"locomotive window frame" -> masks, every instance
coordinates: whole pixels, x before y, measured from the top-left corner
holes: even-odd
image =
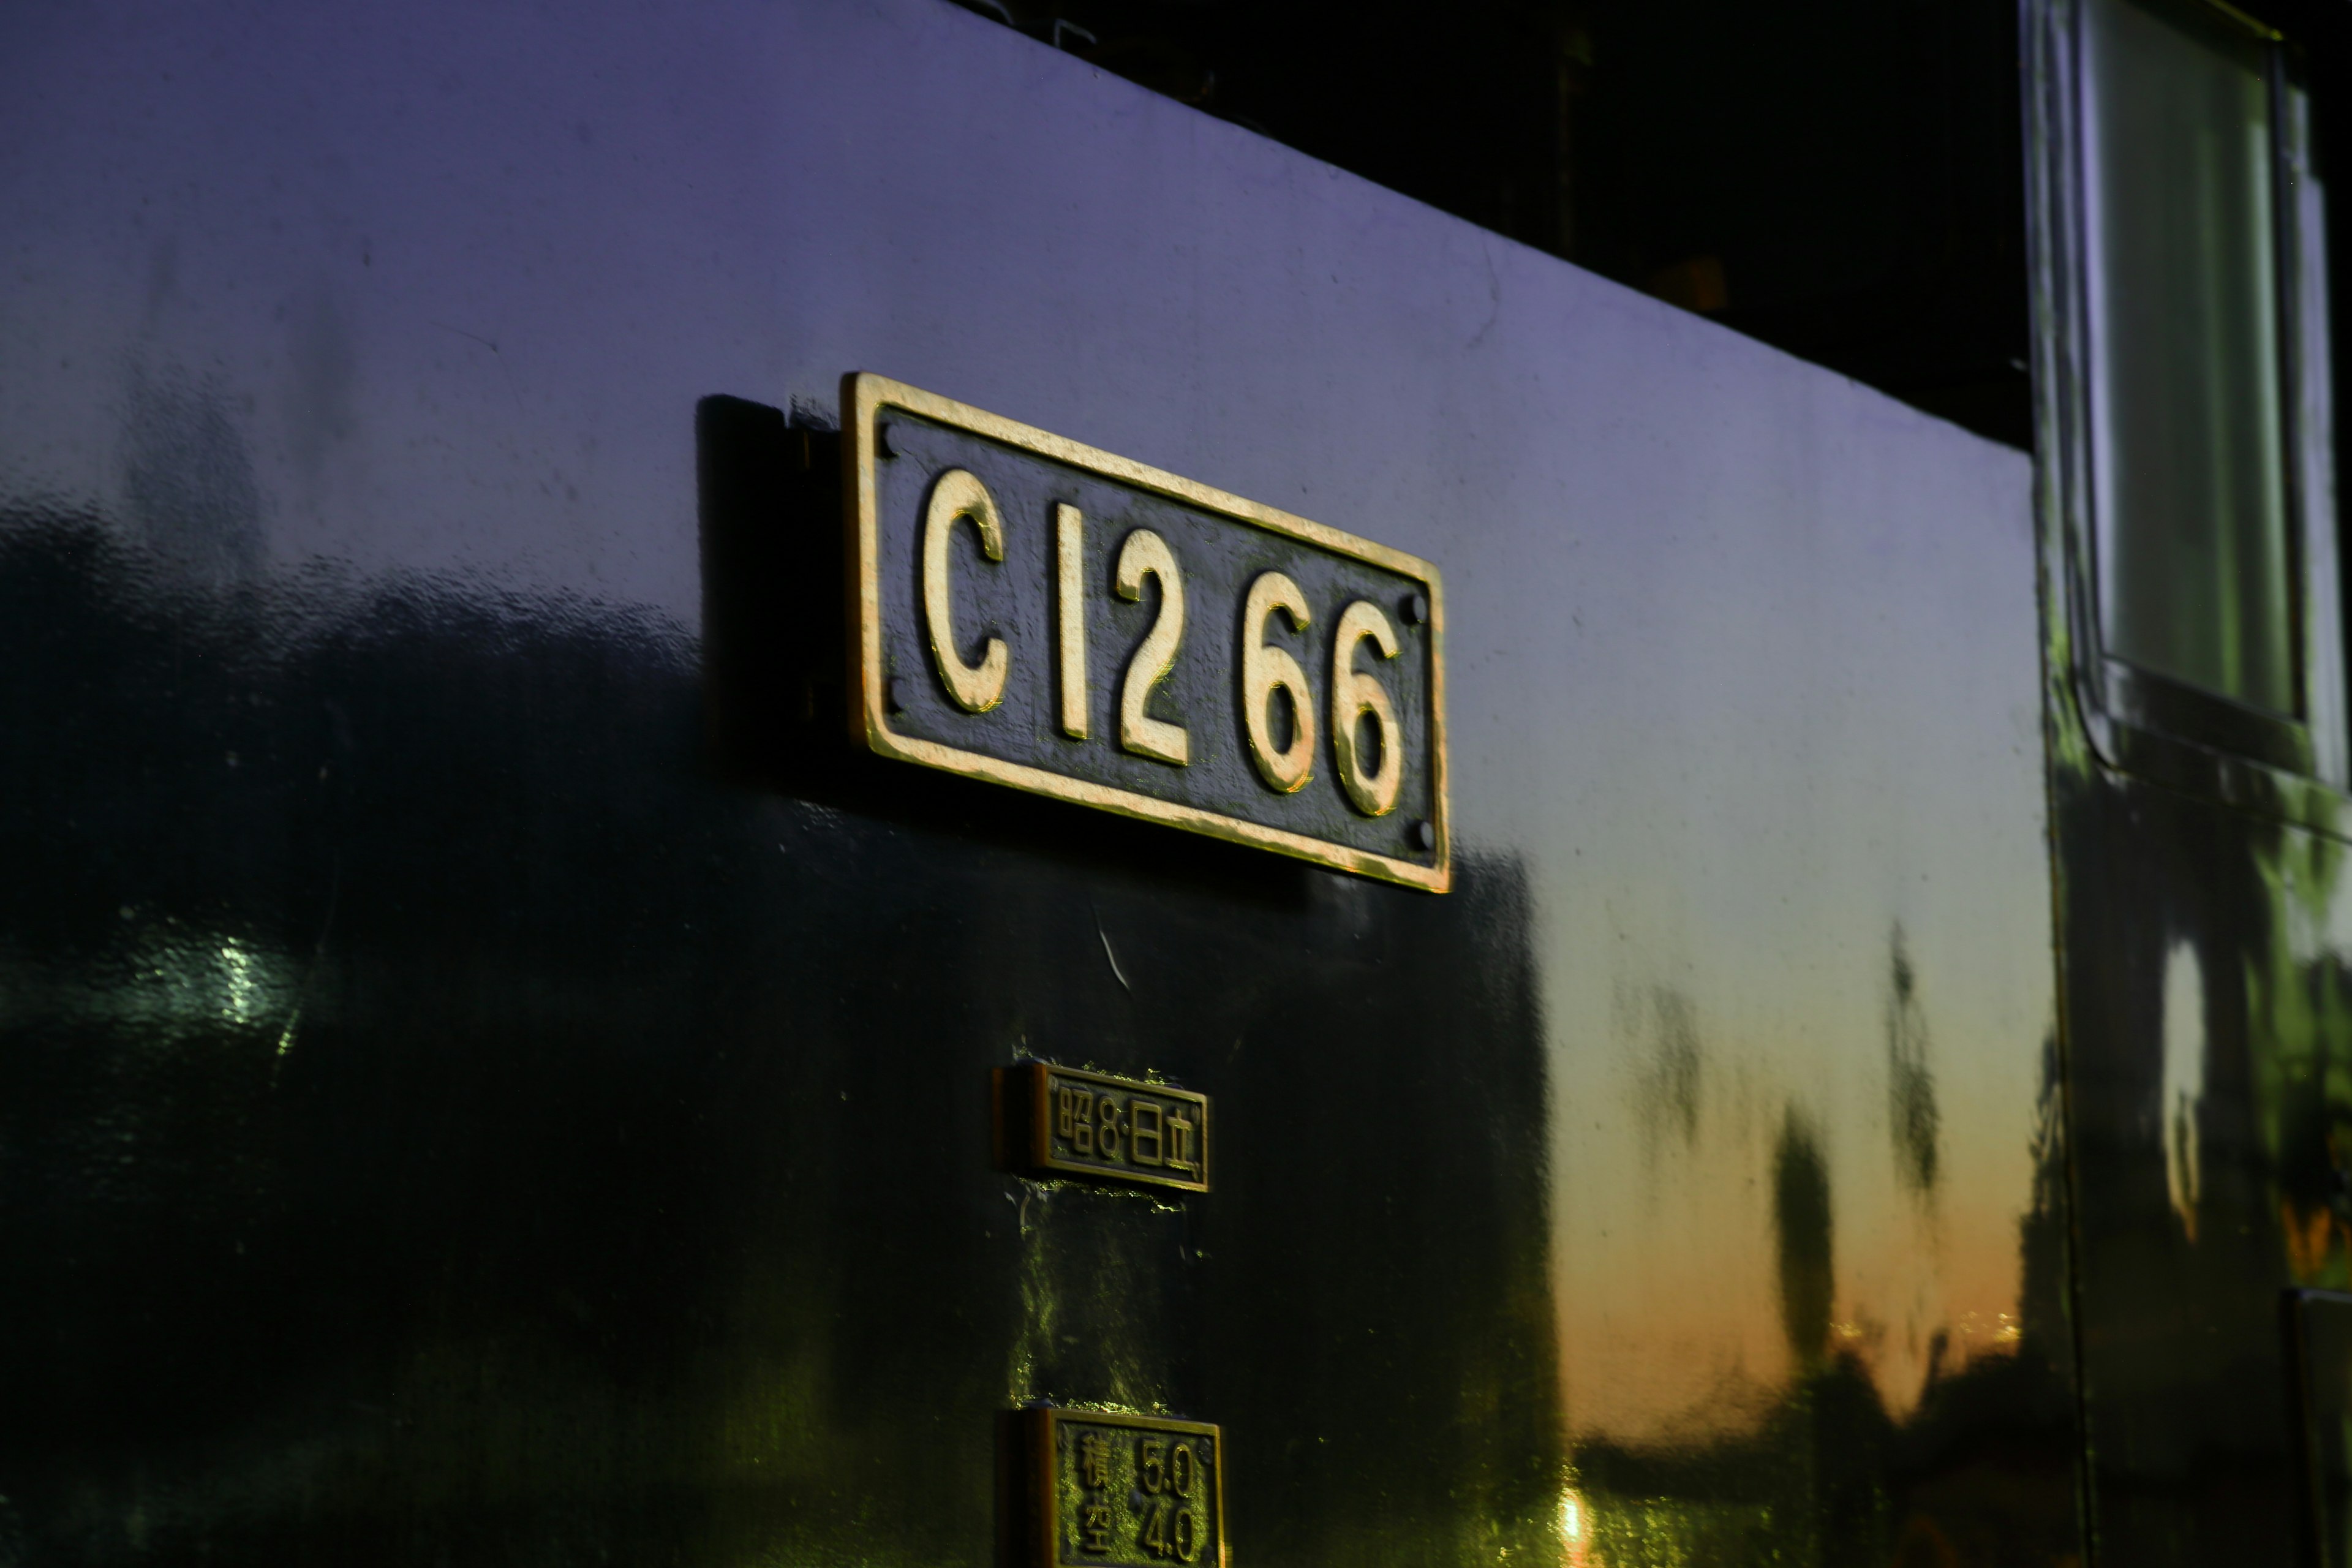
[[[2352,794],[2347,742],[2343,597],[2337,546],[2325,177],[2307,178],[2318,163],[2308,59],[2294,39],[2222,0],[2115,0],[2156,16],[2192,12],[2203,25],[2234,28],[2261,47],[2268,68],[2276,348],[2294,713],[2274,712],[2123,658],[2107,646],[2101,583],[2096,401],[2101,395],[2094,326],[2094,195],[2086,31],[2091,0],[2029,0],[2025,9],[2030,225],[2036,299],[2034,335],[2041,502],[2056,535],[2049,592],[2059,597],[2050,648],[2052,679],[2064,680],[2091,746],[2107,765],[2207,797],[2347,835],[2341,808]]]

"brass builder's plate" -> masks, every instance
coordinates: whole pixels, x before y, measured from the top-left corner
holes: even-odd
[[[1001,1152],[1006,1163],[1035,1175],[1065,1174],[1195,1192],[1209,1191],[1209,1097],[1189,1090],[1043,1063],[1026,1063],[996,1070],[995,1089]]]
[[[1437,574],[1425,561],[874,374],[845,379],[844,448],[850,540],[854,731],[875,752],[1298,857],[1318,864],[1438,892],[1450,883],[1443,693],[1443,598]]]
[[[1019,1429],[1025,1447],[1032,1541],[1025,1556],[1032,1568],[1165,1568],[1173,1563],[1222,1568],[1228,1562],[1223,1515],[1223,1448],[1215,1425],[1082,1410],[1035,1408],[1018,1413]]]

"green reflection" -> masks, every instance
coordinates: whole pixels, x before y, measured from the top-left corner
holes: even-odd
[[[2272,109],[2266,44],[2211,6],[2092,0],[2084,13],[2090,327],[2095,367],[2092,408],[2102,604],[2108,650],[2137,664],[2280,713],[2297,711],[2290,598],[2272,155]]]

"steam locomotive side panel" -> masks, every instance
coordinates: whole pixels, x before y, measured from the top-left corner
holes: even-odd
[[[1234,1563],[2062,1562],[2079,1549],[2030,471],[2021,455],[1150,94],[932,0],[702,8],[74,8],[15,19],[0,64],[0,731],[6,754],[0,1018],[0,1562],[1001,1562],[1026,1552],[1023,1431],[1181,1434],[1219,1477]],[[1442,574],[1449,891],[1398,885],[875,754],[847,736],[841,378],[863,371],[1402,553]],[[1213,1127],[1206,1192],[1000,1169],[991,1073],[1033,1062],[1205,1099]],[[1239,647],[1235,606],[1200,596],[1186,646]],[[1198,1560],[1204,1534],[1118,1539],[1105,1559]],[[1007,683],[1049,681],[1048,643],[972,624],[1012,649]],[[954,516],[959,583],[995,568]]]
[[[2347,1551],[2343,1414],[2352,1384],[2333,1344],[2345,1302],[2346,952],[2344,640],[2328,294],[2340,289],[2327,216],[2347,41],[2332,14],[2085,0],[2026,7],[2042,432],[2038,440],[2053,812],[2078,1248],[2076,1290],[2091,1539],[2103,1561],[2340,1563]],[[2202,248],[2147,244],[2156,232],[2204,234]],[[2183,159],[2190,141],[2230,156]]]

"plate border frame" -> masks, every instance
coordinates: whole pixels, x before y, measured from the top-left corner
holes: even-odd
[[[853,371],[843,378],[843,453],[849,597],[850,723],[853,739],[877,754],[1283,854],[1319,866],[1438,894],[1451,889],[1452,865],[1444,705],[1444,617],[1441,577],[1433,565],[1415,556],[872,373]],[[1434,859],[1431,865],[1351,847],[898,732],[889,725],[883,670],[876,437],[883,409],[894,408],[1411,578],[1423,585],[1429,598],[1430,741]]]
[[[1204,1092],[1034,1059],[1000,1070],[1009,1078],[1026,1076],[1024,1086],[1027,1146],[1024,1152],[1031,1172],[1203,1194],[1211,1191],[1210,1122],[1211,1097]],[[1127,1171],[1060,1159],[1053,1154],[1050,1122],[1052,1079],[1057,1076],[1084,1081],[1133,1096],[1139,1092],[1190,1101],[1201,1114],[1202,1149],[1197,1179],[1146,1173],[1141,1168]]]
[[[1018,1413],[1029,1426],[1031,1473],[1034,1479],[1038,1534],[1031,1557],[1035,1568],[1093,1568],[1088,1564],[1065,1563],[1060,1555],[1058,1479],[1055,1469],[1056,1426],[1063,1421],[1209,1437],[1215,1445],[1213,1504],[1216,1520],[1218,1555],[1216,1563],[1198,1563],[1195,1568],[1228,1568],[1230,1562],[1223,1482],[1225,1470],[1225,1438],[1218,1424],[1066,1405],[1043,1405],[1024,1407]]]

